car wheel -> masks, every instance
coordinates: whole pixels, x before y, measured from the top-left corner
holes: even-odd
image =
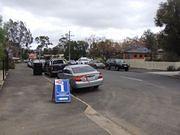
[[[74,92],[74,88],[70,87],[70,92],[73,93]]]
[[[72,94],[75,90],[75,87],[74,89],[70,83],[70,91]]]
[[[99,84],[98,86],[94,86],[94,89],[98,89],[99,88]]]
[[[119,71],[120,70],[118,66],[114,68],[116,69],[115,70]]]
[[[129,69],[130,68],[125,68],[125,71],[128,71]]]
[[[49,73],[49,77],[53,77],[53,75],[50,71]]]

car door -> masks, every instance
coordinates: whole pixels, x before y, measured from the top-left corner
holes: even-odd
[[[47,73],[48,71],[49,61],[46,61],[44,67],[44,72]]]
[[[59,78],[57,79],[71,79],[72,77],[72,72],[70,71],[71,70],[66,68],[64,69],[60,72],[59,72],[57,77]]]
[[[51,69],[53,62],[51,59],[48,63],[47,70],[48,73],[50,74],[52,71],[52,67]]]
[[[57,74],[57,78],[60,79],[69,79],[69,81],[71,89],[72,91],[72,86],[74,85],[73,78],[72,80],[73,76],[72,71],[68,68],[66,68],[64,69]]]
[[[65,68],[64,70],[63,68],[63,73],[64,79],[72,79],[72,73],[70,69],[69,68]]]

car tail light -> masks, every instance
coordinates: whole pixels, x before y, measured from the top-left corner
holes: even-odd
[[[77,76],[72,79],[75,81],[86,81],[87,79],[88,78],[84,75],[82,76]]]
[[[99,75],[98,79],[104,78],[103,77],[102,73],[99,73]]]

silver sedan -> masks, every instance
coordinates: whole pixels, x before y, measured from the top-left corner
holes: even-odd
[[[98,88],[103,82],[103,77],[101,73],[92,67],[88,65],[68,65],[70,66],[66,66],[61,73],[57,73],[59,74],[57,75],[58,79],[69,79],[70,81],[70,85],[72,89],[84,88],[91,87]]]

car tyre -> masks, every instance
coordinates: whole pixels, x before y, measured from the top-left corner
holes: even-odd
[[[49,73],[49,77],[53,77],[53,75],[50,71]]]
[[[98,89],[99,88],[99,84],[98,86],[94,86],[94,89]]]
[[[126,73],[129,69],[130,68],[125,68]]]
[[[116,69],[115,70],[119,71],[120,69],[118,66],[114,68]]]
[[[70,83],[70,91],[72,94],[75,90],[76,89],[72,87]]]

